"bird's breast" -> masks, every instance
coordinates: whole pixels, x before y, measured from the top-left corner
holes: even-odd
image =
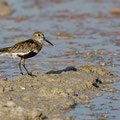
[[[26,59],[29,58],[33,57],[39,52],[31,51],[27,53],[18,54],[20,53],[17,54],[18,57]]]

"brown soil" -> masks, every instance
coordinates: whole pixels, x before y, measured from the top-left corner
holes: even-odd
[[[34,120],[47,119],[51,120],[55,119],[64,120],[62,119],[69,120],[74,118],[72,118],[67,116],[66,118],[65,114],[75,107],[75,105],[79,103],[82,104],[89,104],[89,99],[90,99],[96,96],[99,96],[106,91],[112,92],[115,90],[112,88],[107,86],[106,84],[111,83],[113,83],[116,79],[117,81],[117,77],[113,76],[110,72],[100,67],[97,67],[87,64],[79,67],[73,67],[71,66],[66,68],[62,70],[58,70],[54,68],[49,70],[44,73],[37,73],[35,72],[31,73],[35,76],[23,75],[18,77],[12,80],[10,80],[4,79],[0,81],[0,120]]]

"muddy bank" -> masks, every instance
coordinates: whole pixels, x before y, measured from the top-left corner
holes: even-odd
[[[11,80],[4,79],[0,81],[0,120],[2,120],[6,118],[5,120],[28,120],[53,119],[72,119],[74,118],[69,117],[65,117],[65,113],[71,111],[69,110],[74,109],[75,105],[79,103],[84,104],[89,104],[89,99],[90,99],[96,96],[100,96],[102,93],[106,91],[112,92],[115,90],[112,88],[107,86],[106,84],[111,83],[113,83],[116,79],[116,77],[111,74],[110,71],[108,71],[102,68],[93,66],[88,64],[82,66],[78,67],[68,67],[62,70],[58,70],[54,68],[49,70],[44,73],[39,73],[33,72],[33,77],[26,75],[20,76],[15,79]]]

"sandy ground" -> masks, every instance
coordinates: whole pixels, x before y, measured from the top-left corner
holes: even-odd
[[[106,91],[109,92],[114,92],[114,89],[108,86],[107,84],[112,83],[116,81],[116,77],[109,72],[111,71],[108,71],[100,67],[97,67],[87,64],[84,65],[79,67],[75,67],[71,66],[66,68],[62,70],[58,70],[54,68],[49,70],[44,73],[37,73],[35,72],[31,73],[35,76],[23,75],[18,77],[12,80],[2,79],[0,82],[0,120],[40,120],[44,119],[55,120],[72,120],[75,118],[68,116],[64,114],[68,112],[73,109],[74,109],[75,105],[79,103],[82,104],[89,104],[89,99],[93,98],[94,97],[99,96]]]

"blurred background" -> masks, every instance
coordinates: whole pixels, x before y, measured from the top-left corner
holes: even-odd
[[[43,48],[40,53],[36,56],[32,58],[27,60],[27,67],[32,71],[44,72],[50,68],[56,68],[61,69],[67,66],[79,66],[87,63],[92,64],[96,66],[100,66],[105,67],[105,69],[111,70],[113,74],[119,75],[120,65],[120,47],[119,49],[120,43],[120,0],[18,0],[0,0],[0,48],[10,46],[14,44],[23,40],[31,38],[32,34],[36,31],[40,31],[44,33],[47,39],[51,41],[54,45],[54,48],[45,43]],[[19,71],[18,64],[19,60],[9,58],[5,56],[0,58],[0,78],[8,77],[10,79],[14,78],[20,74]],[[106,115],[110,119],[119,119],[117,112],[113,113],[113,112]],[[85,109],[85,113],[80,113],[84,116],[82,117],[87,116],[86,111],[90,112],[84,105],[82,109]],[[97,119],[97,118],[102,116],[100,111],[98,115],[97,113],[93,118]],[[79,113],[74,112],[73,115],[79,116],[80,110],[76,109]],[[91,120],[93,116],[84,118]],[[120,108],[117,108],[117,111],[120,111]],[[101,102],[101,99],[106,100],[103,98],[99,98]],[[118,103],[112,104],[117,106]],[[98,100],[92,102],[98,102]],[[93,111],[97,111],[95,108]],[[111,108],[108,107],[107,110]]]
[[[29,69],[38,71],[42,72],[52,67],[60,69],[65,67],[69,65],[74,65],[79,66],[85,64],[83,63],[88,63],[99,66],[100,65],[114,71],[113,68],[116,67],[116,70],[119,66],[119,57],[118,59],[120,41],[119,43],[120,33],[120,24],[119,20],[120,14],[120,0],[18,0],[20,1],[13,0],[9,1],[1,0],[0,5],[0,48],[12,45],[23,40],[31,38],[32,34],[36,31],[40,31],[44,33],[47,38],[56,46],[52,47],[45,43],[45,46],[39,54],[35,57],[31,59],[28,59],[27,63],[30,64]],[[2,63],[0,67],[1,69],[1,77],[9,76],[10,77],[18,76],[19,74],[18,64],[18,60],[11,59],[7,57],[1,57],[0,62]]]

